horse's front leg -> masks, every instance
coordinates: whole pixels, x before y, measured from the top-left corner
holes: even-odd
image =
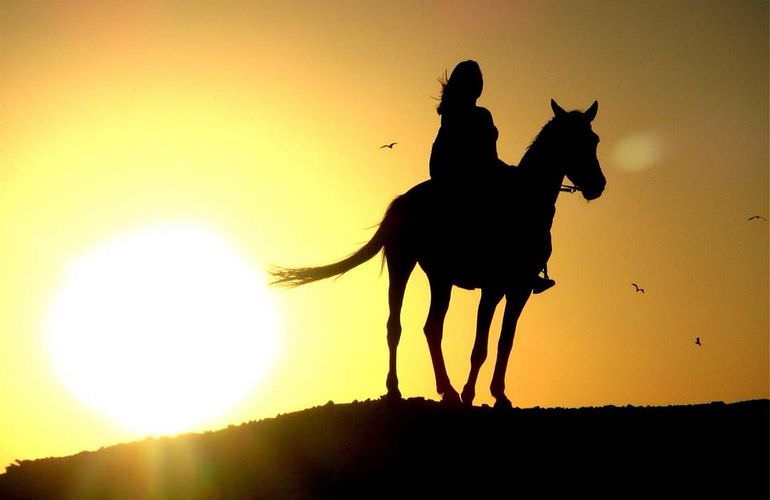
[[[444,320],[448,309],[451,295],[451,283],[442,280],[432,279],[429,276],[431,295],[431,301],[428,316],[424,327],[424,331],[428,344],[435,375],[437,391],[442,397],[442,401],[453,403],[460,403],[460,396],[452,386],[447,373],[441,346]]]
[[[531,287],[514,289],[506,292],[506,303],[498,349],[496,363],[490,389],[492,395],[496,400],[495,407],[510,408],[512,404],[505,394],[505,375],[515,333],[517,322],[524,307],[531,293]]]
[[[480,369],[486,359],[487,355],[489,331],[496,307],[504,295],[502,291],[494,289],[485,289],[482,289],[477,315],[476,335],[471,357],[471,366],[468,378],[461,395],[463,404],[471,406],[475,397],[475,387]]]

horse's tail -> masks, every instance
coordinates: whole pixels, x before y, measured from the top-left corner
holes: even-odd
[[[273,278],[270,284],[280,286],[295,287],[342,274],[369,260],[379,253],[391,236],[398,219],[396,208],[400,197],[394,200],[387,209],[384,217],[373,237],[360,249],[348,257],[332,264],[315,267],[289,268],[275,267],[269,271]]]

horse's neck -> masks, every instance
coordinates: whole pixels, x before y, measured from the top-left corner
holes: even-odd
[[[524,185],[524,194],[531,199],[531,203],[545,211],[553,213],[556,200],[559,194],[564,175],[558,168],[558,162],[548,148],[535,144],[526,152],[519,165]]]

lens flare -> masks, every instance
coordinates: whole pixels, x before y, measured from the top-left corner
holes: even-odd
[[[620,140],[615,146],[613,152],[613,157],[617,166],[621,169],[630,172],[642,171],[651,167],[661,159],[663,151],[663,141],[657,134],[650,132],[638,132],[627,136]]]

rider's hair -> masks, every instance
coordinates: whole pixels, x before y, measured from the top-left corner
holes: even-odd
[[[459,105],[467,104],[469,101],[477,99],[481,94],[483,86],[483,77],[478,63],[472,60],[467,60],[459,63],[454,69],[447,80],[446,74],[439,80],[442,86],[441,98],[437,110],[439,116]]]

